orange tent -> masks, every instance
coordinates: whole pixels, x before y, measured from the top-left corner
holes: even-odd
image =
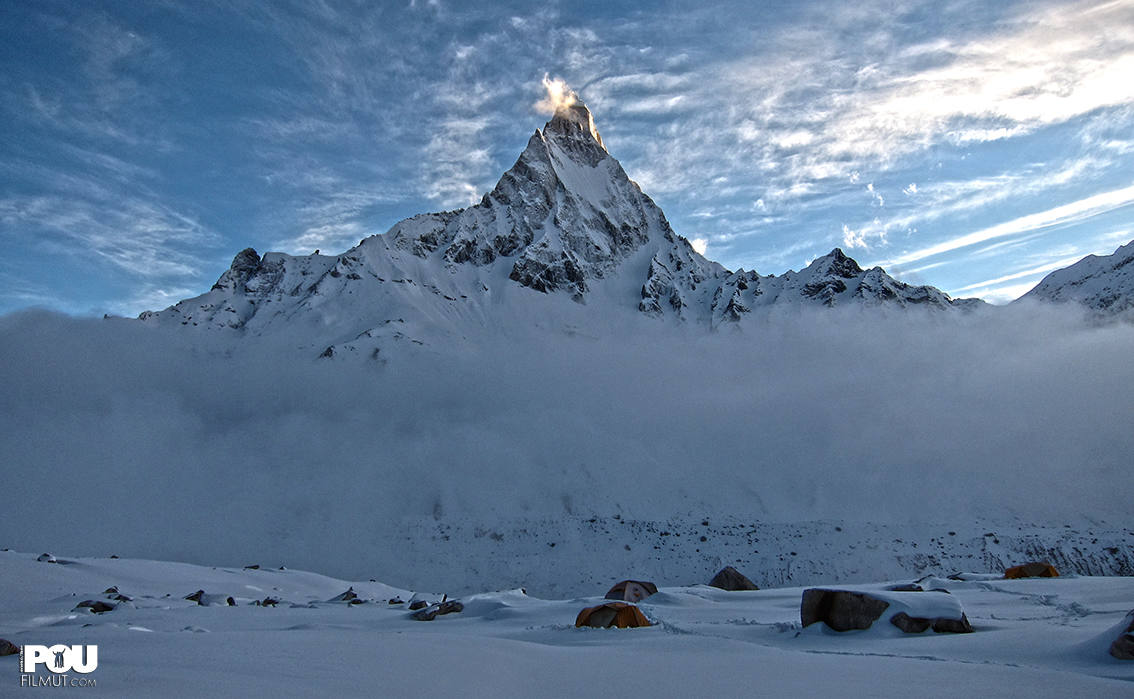
[[[578,615],[575,624],[576,628],[585,626],[597,628],[628,628],[650,626],[650,622],[636,606],[622,602],[608,602],[596,606],[585,608]]]
[[[633,602],[637,602],[653,594],[657,593],[658,589],[656,585],[651,582],[628,580],[624,580],[614,585],[605,595],[605,599],[623,600]]]
[[[1046,562],[1031,562],[1021,565],[1008,568],[1005,571],[1005,579],[1013,579],[1033,577],[1058,577],[1059,575],[1054,566]]]

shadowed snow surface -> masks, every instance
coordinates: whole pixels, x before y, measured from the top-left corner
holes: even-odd
[[[314,692],[345,696],[592,696],[599,677],[604,691],[665,696],[925,696],[1128,696],[1134,665],[1110,658],[1108,634],[1127,612],[1134,593],[1134,578],[1073,578],[1014,580],[924,580],[922,584],[952,593],[885,593],[892,599],[922,595],[932,604],[964,608],[975,633],[906,635],[882,620],[867,630],[838,634],[819,624],[800,628],[798,587],[731,593],[703,586],[666,586],[639,605],[654,626],[636,629],[575,629],[576,612],[601,600],[602,587],[576,599],[541,599],[516,590],[464,596],[464,610],[426,623],[411,620],[404,605],[388,605],[391,595],[407,602],[414,593],[371,582],[350,582],[293,570],[212,568],[134,559],[59,558],[59,564],[36,563],[35,555],[0,551],[0,586],[6,594],[0,620],[5,637],[17,644],[97,644],[94,696],[308,696]],[[101,615],[73,609],[78,600],[108,598],[102,591],[113,585],[132,599]],[[18,656],[0,657],[0,680],[14,695],[18,686]],[[237,601],[236,606],[201,606],[182,597],[198,589]],[[356,605],[326,601],[351,587],[367,602]],[[252,606],[250,600],[270,595],[281,602],[273,607]],[[854,588],[878,591],[880,584]]]

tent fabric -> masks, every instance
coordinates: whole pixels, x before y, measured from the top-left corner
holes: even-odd
[[[614,585],[606,594],[605,599],[621,600],[633,602],[639,601],[653,594],[657,593],[658,589],[654,583],[650,582],[630,580],[624,580]]]
[[[1008,568],[1005,571],[1005,579],[1014,579],[1034,577],[1060,577],[1057,571],[1051,563],[1043,562],[1031,562]]]
[[[581,610],[577,617],[575,625],[578,628],[584,626],[598,628],[629,628],[650,626],[651,624],[645,616],[636,606],[622,602],[608,602]]]

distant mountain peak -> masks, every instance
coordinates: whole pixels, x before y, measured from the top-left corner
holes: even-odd
[[[1088,255],[1071,266],[1051,272],[1032,289],[1017,301],[1035,300],[1052,303],[1075,302],[1101,315],[1118,316],[1134,318],[1134,240],[1109,255]]]
[[[840,247],[835,247],[831,252],[812,261],[807,270],[818,273],[838,276],[844,278],[852,278],[863,273],[862,269],[854,259],[846,255]]]

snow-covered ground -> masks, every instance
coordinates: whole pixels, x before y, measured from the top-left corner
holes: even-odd
[[[633,696],[1067,696],[1128,697],[1134,687],[1134,663],[1110,658],[1107,650],[1134,598],[1134,577],[1105,577],[1005,580],[986,575],[963,581],[935,577],[920,581],[925,588],[946,588],[963,607],[975,633],[906,635],[881,620],[868,630],[837,633],[819,624],[800,627],[800,586],[731,593],[704,586],[665,587],[639,605],[654,626],[635,629],[575,629],[577,611],[599,601],[614,577],[579,599],[541,599],[518,590],[463,595],[464,611],[423,622],[412,620],[405,604],[389,605],[388,599],[410,600],[416,593],[371,581],[346,581],[295,570],[220,568],[132,559],[58,557],[59,563],[37,562],[37,554],[0,552],[0,635],[17,644],[92,644],[98,646],[98,667],[87,675],[97,686],[69,691],[115,696],[578,696],[626,692]],[[40,690],[21,688],[17,656],[0,658],[0,695],[19,696]],[[98,615],[74,606],[87,599],[111,601],[117,608]],[[350,588],[366,601],[363,605],[328,601]],[[207,607],[183,598],[202,589]],[[280,600],[277,606],[253,605],[267,596]],[[112,586],[131,601],[113,601]],[[431,601],[444,591],[416,594]]]

